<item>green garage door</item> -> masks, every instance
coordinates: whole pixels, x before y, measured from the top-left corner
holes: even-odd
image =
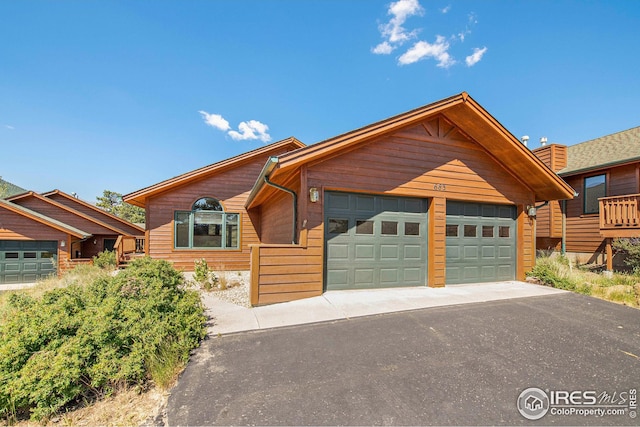
[[[327,290],[381,288],[426,285],[426,214],[427,202],[423,199],[380,196],[334,192],[326,192],[325,197],[325,256],[326,264],[325,284]]]
[[[456,202],[447,202],[446,239],[446,284],[455,284],[511,280],[515,279],[516,263],[516,211],[515,206]]]
[[[31,283],[55,272],[57,268],[57,241],[22,241],[0,240],[0,284],[23,283]]]

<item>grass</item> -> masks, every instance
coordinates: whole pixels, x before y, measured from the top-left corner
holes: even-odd
[[[538,280],[542,284],[591,296],[612,302],[640,309],[640,276],[632,274],[620,273],[615,273],[610,277],[578,267],[566,258],[558,256],[554,257],[545,256],[537,258],[535,267],[528,275]]]

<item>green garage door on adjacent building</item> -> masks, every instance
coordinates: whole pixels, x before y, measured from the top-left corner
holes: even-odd
[[[22,241],[0,240],[0,284],[25,283],[30,283],[56,272],[57,266],[57,241]]]
[[[516,265],[516,210],[514,206],[457,202],[448,201],[447,206],[446,233],[446,284],[455,284],[511,280],[515,279]]]
[[[426,221],[427,201],[423,199],[381,196],[335,192],[326,192],[325,197],[325,249],[326,271],[325,278],[326,290],[380,288],[414,286],[426,286],[427,244],[427,225]]]

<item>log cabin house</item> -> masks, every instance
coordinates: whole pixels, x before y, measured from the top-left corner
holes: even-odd
[[[58,190],[42,194],[30,191],[12,196],[0,201],[0,284],[21,283],[33,282],[48,275],[74,268],[76,265],[91,262],[92,257],[105,250],[114,250],[124,257],[126,252],[135,253],[135,241],[142,242],[144,230],[137,226],[112,215],[86,202]],[[133,244],[132,250],[126,250],[127,244]]]
[[[124,196],[125,201],[146,209],[146,250],[150,256],[169,260],[179,267],[192,270],[195,259],[204,258],[215,268],[231,270],[251,270],[251,304],[262,305],[320,295],[326,290],[416,286],[440,286],[491,281],[522,280],[535,261],[535,218],[531,211],[537,202],[572,198],[574,191],[465,92],[307,147],[293,138],[188,173]]]
[[[630,129],[570,146],[555,144],[546,145],[533,150],[538,157],[577,191],[578,196],[571,200],[553,201],[538,210],[536,236],[538,249],[561,251],[582,264],[605,264],[609,272],[616,266],[621,266],[614,256],[611,245],[613,238],[640,237],[640,127]]]

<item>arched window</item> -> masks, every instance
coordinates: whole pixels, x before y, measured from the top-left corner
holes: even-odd
[[[193,204],[191,211],[176,211],[174,216],[175,238],[175,248],[224,249],[239,249],[239,213],[225,213],[223,207],[217,199],[209,197],[202,197]]]
[[[194,203],[192,207],[192,211],[199,211],[203,210],[212,211],[225,211],[219,201],[213,198],[209,197],[204,197],[199,199]]]

